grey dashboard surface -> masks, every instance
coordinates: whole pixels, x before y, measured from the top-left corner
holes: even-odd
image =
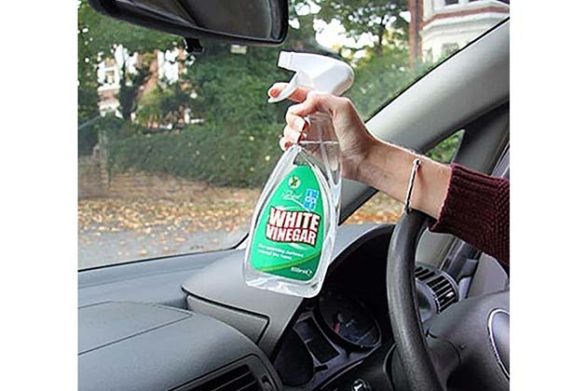
[[[108,302],[86,306],[79,309],[78,327],[79,331],[78,340],[78,354],[83,354],[134,336],[134,335],[159,328],[190,317],[189,313],[182,312],[166,307],[124,302]]]
[[[285,295],[250,287],[245,284],[242,275],[242,264],[244,256],[244,250],[232,253],[216,262],[210,264],[195,274],[183,284],[183,288],[188,294],[187,302],[190,310],[212,316],[240,330],[259,346],[266,354],[271,355],[279,339],[290,322],[294,317],[303,299],[299,297]],[[392,227],[387,225],[367,224],[357,225],[341,226],[338,231],[333,254],[333,264],[343,260],[345,255],[375,236],[391,232]]]
[[[153,303],[167,305],[179,308],[187,308],[186,299],[186,292],[182,290],[182,284],[193,276],[198,274],[210,265],[222,259],[234,257],[242,259],[243,250],[230,250],[189,254],[170,257],[115,265],[80,271],[78,275],[78,306],[82,307],[87,305],[109,301],[125,301]],[[360,233],[369,231],[378,225],[340,225],[336,244],[337,248],[344,248],[353,240],[360,236]]]
[[[101,304],[107,302],[138,302],[169,306],[208,315],[236,328],[260,346],[267,355],[271,353],[283,331],[293,317],[302,299],[250,288],[244,284],[241,273],[244,249],[185,255],[131,263],[82,271],[78,273],[78,305],[80,309],[80,328],[83,324],[82,312],[93,311],[106,311],[98,308],[90,309],[93,304]],[[341,225],[338,230],[333,259],[341,259],[341,255],[384,230],[391,231],[391,226],[371,224],[363,225]],[[80,339],[84,347],[89,343]]]
[[[157,305],[125,302],[108,302],[81,307],[79,311],[78,373],[80,390],[162,390],[174,388],[194,380],[240,359],[254,359],[275,382],[277,378],[264,354],[247,338],[231,327],[210,317],[174,308]]]
[[[199,270],[218,259],[225,257],[235,250],[213,252],[182,255],[171,257],[115,265],[88,270],[78,272],[78,306],[86,306],[90,304],[108,301],[122,301],[145,302],[169,305],[180,308],[186,308],[185,294],[181,289],[181,284]]]

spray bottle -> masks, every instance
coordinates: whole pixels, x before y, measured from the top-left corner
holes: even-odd
[[[253,216],[244,266],[244,277],[248,285],[281,293],[305,297],[313,297],[319,293],[331,258],[337,229],[340,205],[341,177],[339,144],[330,118],[327,114],[317,113],[304,118],[308,124],[307,137],[292,146],[282,155],[263,190]],[[290,52],[280,52],[278,66],[297,72],[289,83],[276,98],[270,98],[268,102],[278,102],[288,98],[298,86],[311,90],[339,95],[345,92],[352,84],[354,75],[351,67],[344,62],[320,55]]]

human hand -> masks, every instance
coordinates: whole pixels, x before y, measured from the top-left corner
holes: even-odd
[[[365,159],[369,151],[378,141],[368,131],[351,101],[347,98],[310,91],[299,86],[289,98],[298,104],[290,106],[286,115],[286,123],[280,143],[281,148],[285,150],[298,141],[311,137],[310,130],[304,117],[317,113],[322,113],[327,115],[331,118],[335,132],[339,142],[341,157],[341,168],[343,177],[350,179],[359,180],[359,164]],[[275,97],[285,88],[286,83],[276,83],[268,91],[268,96]]]

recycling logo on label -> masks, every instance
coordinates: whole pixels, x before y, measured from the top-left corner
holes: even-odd
[[[317,203],[319,194],[318,190],[312,189],[307,189],[305,193],[304,202],[303,204],[305,209],[312,211],[316,208]]]

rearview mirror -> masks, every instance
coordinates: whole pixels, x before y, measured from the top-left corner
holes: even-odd
[[[197,38],[210,38],[219,39],[237,44],[267,46],[279,45],[285,40],[288,26],[288,0],[88,0],[94,9],[111,17],[150,28],[182,36],[197,43]]]

